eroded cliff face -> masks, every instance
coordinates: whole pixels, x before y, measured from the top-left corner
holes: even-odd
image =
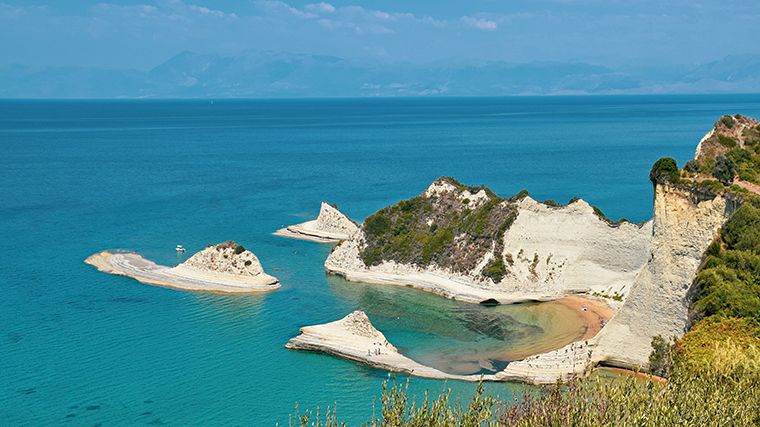
[[[507,267],[507,274],[502,284],[508,289],[562,289],[594,292],[608,296],[625,296],[638,272],[647,261],[652,227],[652,221],[640,225],[624,222],[612,225],[595,214],[593,208],[583,200],[578,200],[562,207],[547,206],[528,197],[518,203],[518,217],[504,235],[504,256]]]
[[[720,194],[709,200],[701,200],[687,189],[658,184],[655,189],[654,212],[654,224],[649,261],[637,276],[625,302],[616,315],[599,334],[593,356],[594,361],[625,367],[646,367],[651,349],[651,339],[658,335],[668,338],[683,335],[688,325],[688,292],[708,246],[713,241],[721,227],[738,206]]]
[[[659,183],[655,188],[654,215],[650,248],[645,265],[637,274],[625,301],[611,321],[591,340],[572,344],[557,350],[510,363],[499,375],[504,378],[539,383],[551,383],[585,375],[595,364],[600,363],[627,368],[647,368],[652,338],[658,335],[668,338],[682,336],[688,325],[689,290],[708,246],[717,235],[720,228],[737,207],[736,203],[720,195],[705,199],[703,193],[694,193],[688,189]]]
[[[341,234],[347,236],[351,236],[358,229],[358,225],[345,215],[334,207],[322,201],[319,215],[313,227],[318,230],[336,234]]]
[[[256,255],[232,241],[229,241],[215,245],[211,245],[195,254],[187,260],[174,269],[182,269],[186,268],[206,272],[221,273],[240,276],[257,276],[264,273],[263,269]]]
[[[626,222],[615,224],[597,214],[589,204],[582,200],[576,200],[564,206],[540,203],[523,194],[509,199],[502,199],[483,188],[464,186],[446,178],[435,180],[419,197],[387,208],[370,217],[352,238],[335,247],[325,263],[327,270],[353,280],[410,285],[451,297],[449,289],[441,290],[440,284],[453,281],[457,286],[502,293],[541,296],[557,296],[574,292],[585,292],[624,297],[630,288],[637,273],[647,261],[652,230],[652,222],[639,225]],[[368,228],[383,228],[372,237],[373,243],[368,245]]]

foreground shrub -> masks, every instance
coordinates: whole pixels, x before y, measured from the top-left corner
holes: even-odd
[[[466,407],[457,402],[450,402],[451,390],[442,393],[432,399],[426,394],[422,402],[417,402],[410,398],[408,389],[409,381],[404,385],[393,383],[389,385],[388,381],[383,382],[381,400],[381,417],[377,419],[373,418],[363,425],[375,427],[381,426],[434,427],[470,427],[493,426],[499,425],[491,410],[498,402],[492,397],[484,395],[484,389],[482,384],[478,384],[475,394]],[[297,413],[291,417],[290,427],[299,426],[329,427],[348,426],[345,422],[339,421],[335,411],[328,410],[323,420],[317,415],[309,411],[302,415]]]
[[[676,347],[678,363],[682,366],[681,369],[691,372],[701,372],[712,371],[723,375],[747,373],[755,376],[760,370],[760,325],[750,319],[744,318],[728,318],[712,317],[703,320],[694,325],[686,335],[680,339]]]
[[[538,397],[527,397],[505,412],[500,419],[502,426],[622,426],[756,426],[760,421],[760,377],[756,372],[752,375],[720,375],[714,372],[695,372],[683,370],[675,373],[665,385],[632,377],[617,381],[607,381],[600,379],[591,379],[573,383],[565,388],[553,387]]]
[[[450,392],[445,392],[432,399],[426,395],[422,402],[416,402],[408,395],[408,386],[393,385],[389,388],[387,383],[383,385],[381,417],[368,420],[364,425],[374,427],[408,426],[419,427],[494,426],[569,426],[588,427],[605,426],[616,427],[639,426],[643,427],[694,426],[760,426],[760,371],[747,364],[747,369],[720,371],[705,365],[696,370],[689,364],[677,366],[669,381],[663,384],[634,376],[627,376],[612,380],[598,377],[574,381],[567,385],[553,385],[510,402],[498,401],[484,394],[481,384],[467,406],[450,402]],[[290,426],[346,426],[330,410],[323,421],[309,412],[292,417]]]

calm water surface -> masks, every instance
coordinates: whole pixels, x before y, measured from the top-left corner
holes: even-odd
[[[407,289],[354,284],[326,276],[321,266],[331,246],[272,237],[272,230],[315,216],[322,199],[337,203],[344,212],[359,220],[390,203],[416,195],[438,176],[451,175],[468,184],[485,184],[503,196],[527,188],[535,198],[565,201],[578,194],[610,215],[640,221],[650,217],[652,192],[646,175],[655,159],[669,154],[682,163],[692,156],[696,143],[721,114],[738,112],[760,117],[760,96],[655,96],[643,97],[237,101],[78,101],[0,101],[0,287],[0,425],[74,425],[263,425],[286,424],[296,402],[303,408],[338,404],[338,414],[354,423],[369,417],[386,373],[323,355],[285,350],[282,345],[304,325],[333,321],[356,309],[364,309],[389,340],[416,359],[453,371],[471,372],[483,369],[483,361],[504,359],[511,349],[532,345],[537,339],[561,341],[577,331],[565,325],[568,314],[555,306],[500,307],[494,310],[456,303]],[[129,248],[165,264],[182,262],[172,249],[182,243],[192,252],[225,239],[235,239],[254,251],[283,285],[281,291],[261,296],[229,296],[196,294],[143,285],[129,279],[101,274],[81,261],[92,252],[107,248]],[[451,387],[464,399],[473,391],[473,384],[412,379],[414,394]],[[490,384],[487,390],[506,399],[525,391],[524,385]]]

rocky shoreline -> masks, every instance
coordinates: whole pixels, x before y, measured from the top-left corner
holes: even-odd
[[[401,354],[396,347],[389,343],[384,335],[374,327],[364,312],[354,311],[342,319],[324,324],[302,327],[299,335],[289,340],[285,347],[289,349],[319,352],[360,363],[378,369],[426,378],[471,381],[517,381],[534,384],[545,384],[555,382],[557,378],[567,380],[571,375],[565,372],[562,361],[552,361],[559,366],[557,372],[540,372],[530,369],[533,363],[531,357],[519,362],[510,362],[506,369],[492,374],[482,374],[461,375],[447,373],[419,363]],[[605,319],[613,313],[603,302],[572,297],[576,299],[562,302],[579,310],[581,305],[588,310],[580,312],[588,327],[582,339],[592,335],[601,328],[599,319]],[[586,341],[577,341],[568,346],[572,351],[573,365],[578,375],[588,366],[587,360],[580,357]],[[565,359],[568,355],[558,350],[554,359]],[[518,364],[511,368],[513,363]]]
[[[462,380],[466,381],[495,380],[492,375],[459,375],[449,374],[421,364],[401,354],[393,345],[389,343],[384,335],[373,326],[364,312],[360,311],[355,311],[340,320],[320,325],[302,327],[299,335],[289,340],[285,347],[294,350],[317,351],[364,364],[371,367],[388,371],[402,373],[425,378]]]

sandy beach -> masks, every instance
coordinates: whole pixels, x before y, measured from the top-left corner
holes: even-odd
[[[604,301],[586,296],[576,295],[572,295],[559,299],[557,302],[569,307],[578,312],[584,320],[585,328],[585,332],[579,340],[587,340],[595,337],[604,326],[606,322],[610,320],[614,314],[614,310]]]

